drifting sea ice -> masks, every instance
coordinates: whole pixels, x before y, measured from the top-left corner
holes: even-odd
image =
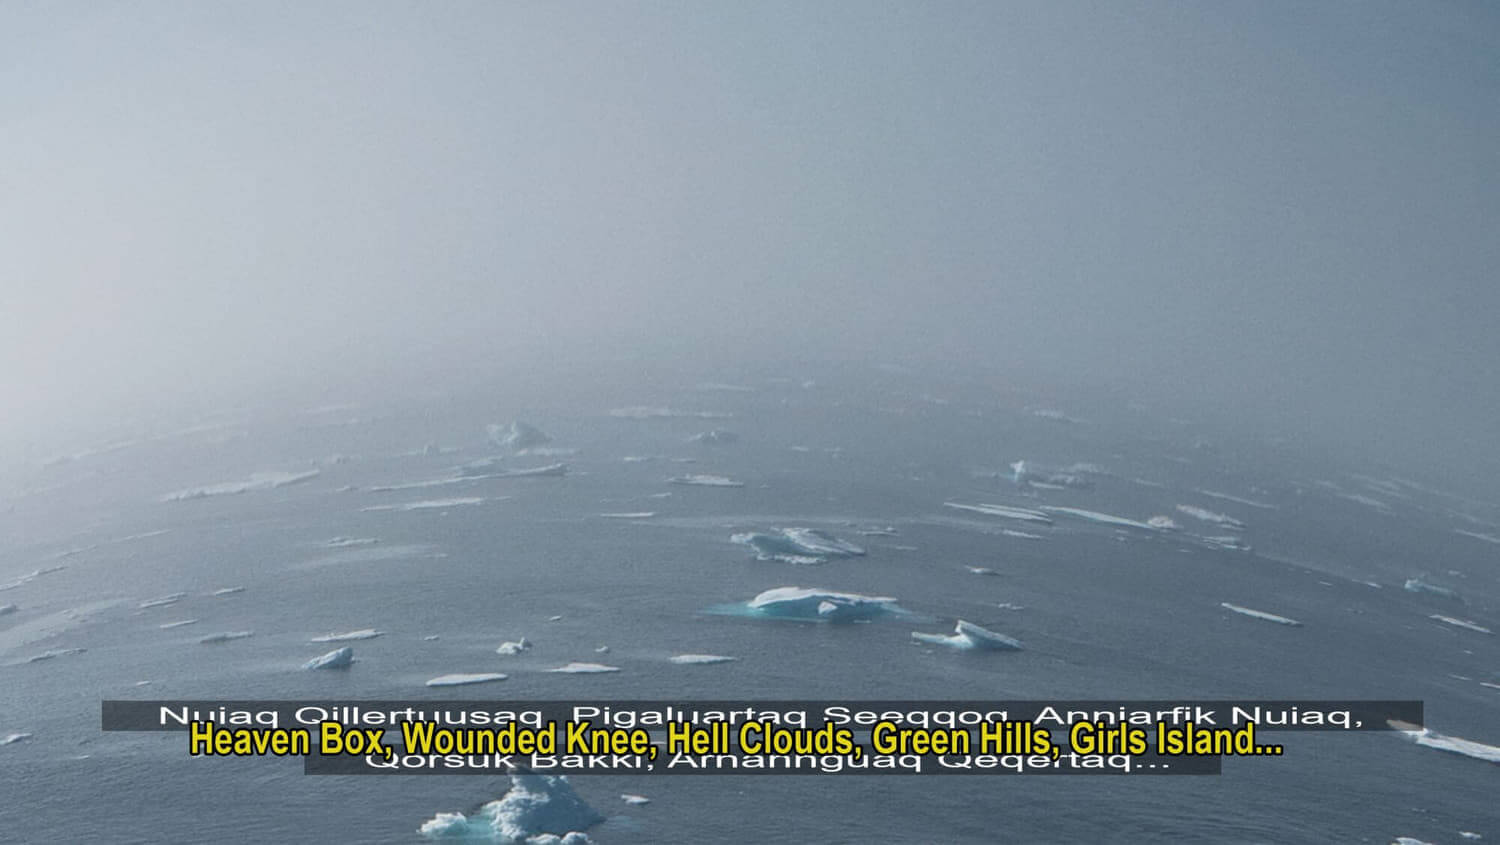
[[[729,445],[737,442],[740,437],[735,433],[730,431],[717,429],[702,432],[690,438],[689,442],[705,445]]]
[[[315,658],[304,664],[303,668],[307,670],[338,669],[348,668],[354,661],[352,648],[345,646]]]
[[[468,506],[481,504],[487,500],[482,497],[456,497],[447,499],[427,500],[397,504],[366,506],[360,510],[367,512],[396,511],[405,512],[434,509],[443,509],[459,506]]]
[[[1500,764],[1500,747],[1472,741],[1435,732],[1429,728],[1421,727],[1402,722],[1392,721],[1390,725],[1399,730],[1402,737],[1422,746],[1495,764]]]
[[[737,658],[728,656],[705,654],[689,654],[678,654],[669,658],[670,663],[681,665],[708,665],[735,661]]]
[[[1052,524],[1053,520],[1044,513],[1034,510],[1007,506],[1003,505],[982,503],[973,505],[954,502],[943,502],[944,506],[956,509],[1016,520],[1034,522],[1045,524]]]
[[[312,479],[321,474],[318,469],[299,472],[275,472],[255,473],[247,480],[226,482],[181,490],[164,495],[160,500],[166,502],[184,501],[226,495],[234,495],[247,492],[285,487]]]
[[[222,643],[234,640],[247,638],[253,636],[253,631],[240,631],[236,632],[222,632],[209,635],[200,639],[199,642],[203,644],[213,644]]]
[[[1118,516],[1076,508],[1056,506],[1043,506],[1042,510],[1052,513],[1077,519],[1118,527],[1131,528],[1152,531],[1162,530],[1166,526],[1152,524]]]
[[[419,827],[419,833],[429,838],[459,838],[478,839],[504,843],[531,843],[554,842],[560,845],[581,845],[590,841],[583,831],[603,821],[605,817],[584,801],[573,789],[566,776],[553,776],[528,773],[511,775],[511,784],[504,797],[486,804],[470,819],[461,813],[440,813]]]
[[[1430,583],[1419,577],[1408,579],[1404,584],[1404,589],[1409,592],[1429,594],[1451,599],[1460,599],[1459,595],[1455,590]]]
[[[994,632],[961,619],[956,622],[954,635],[947,635],[912,632],[911,637],[915,640],[926,643],[945,646],[962,650],[1018,650],[1023,647],[1020,641],[1008,636]]]
[[[1241,521],[1227,515],[1190,505],[1177,504],[1176,509],[1180,512],[1199,520],[1219,525],[1228,530],[1239,531],[1245,529],[1245,524]]]
[[[29,733],[17,732],[0,737],[0,746],[10,745],[24,741],[33,736]]]
[[[597,663],[585,662],[573,662],[547,671],[552,673],[573,674],[593,674],[619,672],[620,668]]]
[[[745,486],[743,482],[738,481],[722,476],[702,474],[691,474],[669,478],[668,483],[681,485],[732,488],[740,488]]]
[[[1221,602],[1221,607],[1240,614],[1278,624],[1289,626],[1300,626],[1303,624],[1296,620],[1262,611],[1252,609],[1226,602]]]
[[[823,563],[832,558],[845,558],[866,555],[863,548],[816,529],[804,528],[785,528],[773,533],[744,533],[732,535],[730,539],[734,543],[751,546],[760,560],[776,560],[796,564],[812,564]]]
[[[319,643],[328,643],[352,641],[367,640],[381,636],[384,632],[373,629],[361,629],[340,633],[332,633],[325,635],[311,638],[308,642]]]
[[[651,518],[657,516],[656,512],[647,512],[627,512],[605,513],[598,514],[601,518],[623,520],[635,520]]]
[[[194,619],[186,619],[162,624],[157,627],[162,630],[168,630],[193,624],[195,624],[200,620]]]
[[[552,438],[536,427],[520,421],[512,421],[507,427],[492,423],[487,428],[488,437],[491,443],[514,452],[526,450],[552,442]]]
[[[506,655],[515,655],[531,648],[531,644],[524,636],[518,640],[505,642],[495,649],[497,654]]]
[[[897,606],[895,598],[870,596],[812,588],[792,587],[779,587],[762,592],[746,603],[745,607],[754,615],[767,617],[818,621],[847,622],[867,620],[889,615],[903,614],[907,611]]]
[[[188,595],[184,592],[179,592],[157,598],[143,601],[137,606],[141,609],[146,609],[156,607],[167,606],[175,603]]]
[[[426,681],[425,685],[431,687],[458,686],[498,681],[506,679],[507,675],[500,673],[457,673],[436,677]]]
[[[1438,614],[1432,614],[1429,618],[1451,625],[1485,634],[1493,634],[1493,631],[1469,620],[1460,619]]]

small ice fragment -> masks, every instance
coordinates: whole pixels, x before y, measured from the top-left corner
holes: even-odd
[[[635,794],[621,794],[620,799],[628,804],[635,805],[642,805],[650,803],[650,799],[644,796]]]
[[[1429,618],[1449,624],[1458,627],[1463,628],[1484,634],[1493,634],[1493,631],[1472,621],[1438,614],[1432,614]]]
[[[610,652],[610,647],[607,645],[601,645],[595,649],[595,653],[606,654]]]
[[[554,615],[547,619],[548,622],[552,622],[561,621],[564,617],[561,615]]]
[[[246,589],[244,586],[233,586],[215,590],[211,594],[211,596],[220,597],[234,594],[242,592]]]
[[[378,538],[359,538],[339,536],[326,541],[325,546],[331,548],[340,548],[366,546],[377,544],[381,542]]]
[[[1477,840],[1482,839],[1482,835],[1476,832],[1468,831],[1460,831],[1459,835],[1466,840]]]
[[[702,665],[715,664],[736,661],[735,657],[707,654],[694,654],[690,653],[676,655],[669,658],[669,662],[680,665]]]
[[[715,429],[702,432],[690,438],[690,442],[706,445],[715,445],[719,446],[732,444],[738,441],[739,437],[736,433],[726,430]]]
[[[1018,650],[1023,647],[1020,641],[1008,636],[997,633],[961,619],[956,622],[954,635],[946,635],[912,632],[911,637],[917,641],[946,646],[963,650]]]
[[[966,566],[966,568],[971,574],[980,575],[997,576],[1001,574],[993,569],[988,567],[972,566]]]
[[[1219,525],[1228,530],[1239,531],[1245,529],[1245,524],[1239,520],[1222,513],[1215,512],[1202,508],[1190,505],[1178,504],[1175,508],[1180,512],[1199,520]]]
[[[4,746],[21,742],[33,736],[29,733],[17,732],[0,737],[0,746]]]
[[[1454,589],[1433,584],[1418,577],[1408,579],[1404,584],[1404,589],[1409,592],[1418,593],[1424,593],[1452,599],[1460,598]]]
[[[1025,610],[1024,606],[1010,602],[1004,602],[1000,603],[997,603],[996,607],[1000,609],[1016,611]]]
[[[630,512],[604,513],[598,514],[601,518],[626,520],[645,519],[655,517],[657,512]]]
[[[591,841],[582,831],[604,820],[604,816],[586,803],[572,788],[566,777],[528,773],[511,775],[511,785],[503,797],[484,805],[469,818],[461,813],[440,813],[422,825],[418,832],[429,838],[457,838],[532,845],[586,845]]]
[[[496,654],[507,655],[514,655],[531,648],[531,644],[524,636],[516,641],[510,641],[502,643],[496,650]]]
[[[351,647],[345,646],[313,659],[304,664],[303,668],[307,670],[334,669],[348,668],[353,662],[353,651]]]
[[[366,640],[382,636],[384,632],[373,629],[361,629],[340,633],[333,633],[312,638],[308,641],[315,643],[327,643]]]
[[[667,479],[668,483],[681,485],[732,488],[740,488],[745,486],[743,482],[737,481],[724,476],[701,474],[691,474],[678,476]]]
[[[423,637],[423,641],[436,641],[440,639],[440,635],[427,635]]]
[[[221,643],[253,636],[253,631],[240,631],[236,632],[221,632],[206,636],[199,640],[200,643],[207,644],[212,644]]]
[[[473,673],[467,674],[459,673],[440,676],[426,681],[426,686],[433,687],[453,686],[475,684],[503,680],[508,676],[502,673]]]
[[[194,624],[199,621],[196,619],[187,619],[166,623],[160,624],[158,629],[167,630]]]
[[[1237,613],[1266,621],[1289,626],[1300,626],[1303,624],[1296,620],[1262,611],[1252,609],[1222,601],[1221,606]]]
[[[50,660],[59,657],[85,653],[87,649],[81,648],[66,648],[62,649],[52,650],[35,655],[26,660],[27,663],[35,663]]]
[[[156,598],[143,601],[137,606],[143,609],[170,605],[175,603],[185,597],[187,593],[179,592]]]
[[[619,668],[602,664],[585,662],[571,662],[561,667],[555,668],[547,671],[554,673],[575,674],[586,674],[619,672]]]

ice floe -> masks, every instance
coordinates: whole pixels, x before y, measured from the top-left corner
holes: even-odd
[[[1154,531],[1163,530],[1160,526],[1114,515],[1077,508],[1057,506],[1043,506],[1042,511],[1081,520],[1118,527]],[[1175,523],[1170,524],[1175,528]]]
[[[519,421],[512,421],[507,427],[496,424],[487,425],[487,434],[491,443],[513,452],[518,452],[542,446],[553,441],[551,437],[532,425]]]
[[[1270,613],[1241,606],[1226,602],[1221,602],[1221,607],[1240,614],[1278,624],[1290,626],[1300,626],[1303,624],[1296,620]]]
[[[1066,471],[1045,469],[1030,465],[1023,459],[1010,464],[1012,473],[1011,479],[1019,487],[1036,487],[1050,489],[1088,489],[1093,487],[1093,481],[1080,474]]]
[[[1427,728],[1393,720],[1390,725],[1399,730],[1403,737],[1419,745],[1500,765],[1500,747],[1438,733]]]
[[[703,665],[730,662],[738,659],[734,657],[708,654],[698,654],[691,653],[675,655],[669,658],[669,662],[680,665]]]
[[[145,609],[171,605],[186,597],[186,592],[179,592],[143,601],[137,606],[141,609]]]
[[[303,668],[307,670],[338,669],[350,667],[354,661],[352,647],[345,646],[334,650],[311,660],[304,664]]]
[[[1011,637],[992,631],[961,619],[956,622],[955,631],[952,635],[933,634],[918,632],[911,632],[911,638],[921,642],[965,650],[1018,650],[1023,647],[1020,641]]]
[[[496,479],[542,477],[564,477],[570,469],[566,463],[556,463],[524,468],[506,468],[501,465],[502,458],[485,458],[464,465],[458,468],[460,479]]]
[[[650,803],[650,799],[648,797],[636,794],[620,794],[621,800],[628,804],[635,805],[642,805]]]
[[[684,418],[707,419],[725,419],[732,418],[732,414],[722,412],[700,411],[684,411],[665,407],[632,406],[609,410],[608,415],[615,418],[644,420],[649,419]]]
[[[426,681],[425,686],[432,687],[459,686],[505,680],[508,676],[502,673],[457,673],[439,676]]]
[[[24,741],[32,737],[32,734],[23,732],[16,732],[0,737],[0,746],[10,745]]]
[[[363,538],[347,537],[339,536],[326,541],[323,545],[329,548],[340,548],[359,547],[377,544],[381,542],[378,538]]]
[[[1179,512],[1199,520],[1219,525],[1228,530],[1239,531],[1245,529],[1245,524],[1241,521],[1227,515],[1191,505],[1178,504],[1176,508]]]
[[[60,571],[67,567],[61,565],[47,567],[36,569],[30,573],[23,575],[9,582],[0,584],[0,591],[10,590],[24,585],[42,576]]]
[[[211,644],[222,643],[234,640],[248,638],[254,635],[252,631],[233,631],[229,632],[221,632],[209,635],[200,639],[199,642],[205,644]]]
[[[440,813],[419,827],[419,833],[429,838],[463,838],[532,845],[584,845],[590,841],[583,831],[603,821],[605,817],[584,801],[574,790],[566,777],[528,773],[510,775],[511,783],[506,795],[484,805],[470,818],[461,813]]]
[[[1458,593],[1453,589],[1430,583],[1419,576],[1405,581],[1404,588],[1408,592],[1433,595],[1450,599],[1460,599]]]
[[[945,507],[1015,520],[1033,522],[1044,524],[1052,524],[1053,520],[1045,513],[1035,510],[988,503],[968,504],[953,502],[943,502]]]
[[[651,518],[657,516],[656,512],[646,511],[641,512],[624,512],[602,513],[598,515],[602,518],[624,520],[635,520]]]
[[[200,620],[194,619],[186,619],[182,620],[160,624],[158,627],[163,630],[168,630],[195,624]]]
[[[246,480],[226,482],[181,490],[164,495],[161,500],[165,502],[182,501],[226,495],[234,495],[254,491],[284,487],[304,482],[319,476],[320,471],[316,469],[299,472],[272,472],[256,473]]]
[[[1470,620],[1466,620],[1439,614],[1432,614],[1429,618],[1451,625],[1462,628],[1485,634],[1493,634],[1493,631]]]
[[[971,574],[989,576],[997,576],[1001,574],[992,568],[988,567],[972,566],[966,566],[966,568]]]
[[[1494,544],[1500,544],[1500,536],[1491,535],[1486,533],[1470,531],[1462,529],[1454,529],[1455,533]]]
[[[497,654],[506,655],[515,655],[531,648],[531,644],[524,636],[518,640],[505,642],[495,649]]]
[[[681,485],[732,488],[738,488],[745,487],[744,483],[724,476],[701,474],[691,474],[669,478],[668,483]]]
[[[346,632],[334,633],[311,638],[308,642],[319,643],[329,643],[368,640],[381,636],[384,632],[373,629],[359,629]]]
[[[739,435],[730,431],[718,429],[713,429],[697,434],[690,438],[690,442],[706,445],[730,445],[739,441]]]
[[[868,620],[888,615],[906,613],[896,603],[896,598],[871,596],[820,589],[788,586],[770,589],[758,594],[745,605],[755,615],[778,618],[843,622]]]
[[[834,558],[845,558],[866,555],[863,548],[816,529],[795,527],[776,530],[774,534],[757,532],[734,534],[730,538],[733,543],[751,546],[759,560],[776,560],[796,564],[818,564]]]
[[[85,653],[87,649],[74,647],[75,648],[66,648],[47,651],[30,657],[25,660],[26,663],[36,663],[54,659],[59,657]]]
[[[360,510],[368,512],[399,511],[405,512],[422,510],[443,509],[454,507],[479,505],[488,500],[484,497],[453,497],[453,498],[426,500],[396,504],[366,506]]]
[[[232,586],[214,590],[210,595],[214,597],[221,597],[236,594],[244,591],[246,588],[242,586]]]
[[[1220,492],[1200,489],[1195,492],[1205,496],[1261,509],[1268,509],[1272,510],[1277,509],[1278,506],[1274,504],[1250,499]]]
[[[563,666],[548,670],[552,673],[573,674],[586,674],[609,673],[620,671],[619,667],[596,663],[586,662],[571,662]]]

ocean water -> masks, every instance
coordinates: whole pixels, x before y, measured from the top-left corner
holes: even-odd
[[[392,397],[337,407],[225,412],[187,427],[136,428],[5,480],[0,541],[0,627],[0,735],[31,734],[0,749],[0,842],[420,842],[417,827],[438,812],[471,811],[506,788],[494,777],[304,777],[299,760],[189,759],[182,734],[100,732],[99,701],[106,698],[303,699],[958,699],[1369,698],[1425,700],[1428,727],[1478,742],[1500,745],[1498,638],[1431,618],[1441,614],[1500,631],[1500,546],[1472,534],[1500,536],[1500,507],[1453,492],[1415,467],[1341,465],[1298,445],[1171,419],[1109,396],[1072,395],[911,373],[861,369],[825,372],[706,374],[508,386],[477,394]],[[1399,836],[1458,843],[1464,830],[1500,839],[1500,766],[1382,734],[1275,734],[1288,750],[1281,760],[1226,760],[1221,777],[574,777],[576,791],[608,818],[589,832],[596,842],[1388,842]],[[704,612],[785,585],[895,597],[920,618],[844,626],[777,622]],[[760,559],[731,535],[787,527],[815,528],[864,547],[866,554],[808,566]],[[553,452],[502,458],[506,469],[568,464],[565,477],[458,478],[456,467],[504,452],[486,439],[486,425],[523,419],[551,435]],[[1151,533],[1054,515],[1050,527],[945,507],[944,502],[1080,509],[1136,520],[1170,516],[1181,529]],[[1024,641],[1023,651],[963,652],[912,642],[911,631],[948,632],[959,617]],[[333,648],[310,638],[369,627],[383,636],[351,643],[358,661],[347,671],[303,672],[302,663]],[[1009,481],[1009,463],[1020,460],[1077,473],[1089,486],[1021,487]],[[1176,509],[1180,503],[1242,520],[1245,552],[1197,540],[1229,532]],[[505,682],[443,690],[424,687],[426,679],[456,672],[507,672]],[[573,661],[604,661],[621,672],[578,676],[545,671]],[[1273,624],[1225,610],[1225,602],[1297,619],[1301,628]],[[678,666],[666,659],[687,652],[735,656],[732,663]],[[686,474],[724,475],[741,488],[667,483]],[[1459,599],[1402,589],[1413,576],[1456,592]],[[535,647],[507,657],[494,648],[524,635]],[[735,432],[734,443],[693,442],[711,428]],[[676,415],[609,414],[633,406],[674,409]],[[208,634],[243,631],[254,636],[205,645]],[[646,794],[651,804],[628,805],[621,793]]]

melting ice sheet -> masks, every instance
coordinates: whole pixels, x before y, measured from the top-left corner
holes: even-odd
[[[796,564],[819,564],[833,558],[844,558],[866,555],[863,548],[816,529],[796,527],[781,529],[772,533],[744,533],[731,535],[732,542],[749,546],[755,550],[758,560],[776,560]]]
[[[511,785],[503,798],[487,803],[470,817],[460,813],[440,813],[418,828],[422,835],[432,839],[453,838],[510,843],[581,845],[590,841],[583,831],[605,820],[604,816],[584,801],[573,789],[566,776],[551,776],[528,773],[511,775]]]
[[[619,672],[620,668],[602,664],[586,662],[572,662],[562,666],[547,671],[554,673],[573,674],[590,674]]]

